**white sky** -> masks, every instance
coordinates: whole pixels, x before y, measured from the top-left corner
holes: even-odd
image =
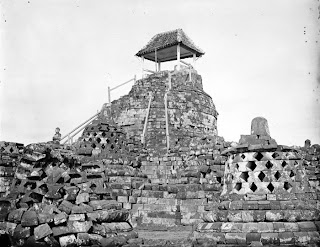
[[[271,136],[281,144],[302,146],[305,139],[309,138],[312,143],[320,143],[320,127],[319,10],[319,1],[311,0],[226,0],[222,1],[204,0],[200,1],[174,0],[151,1],[143,0],[112,1],[20,0],[0,0],[1,15],[0,26],[1,43],[0,50],[0,140],[28,143],[51,140],[55,127],[59,126],[63,135],[98,111],[107,100],[107,86],[114,86],[132,78],[134,74],[141,76],[140,61],[134,56],[156,33],[182,28],[195,44],[205,51],[205,55],[197,61],[196,68],[203,78],[204,90],[211,95],[218,111],[218,133],[229,141],[238,141],[241,134],[250,134],[250,123],[255,116],[262,116],[268,119]],[[120,89],[112,95],[113,99],[130,91],[131,84]],[[150,70],[155,67],[150,63]]]

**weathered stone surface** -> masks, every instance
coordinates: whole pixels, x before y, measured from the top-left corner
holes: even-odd
[[[54,215],[54,224],[57,225],[58,225],[67,221],[68,215],[64,212]]]
[[[74,234],[71,235],[63,236],[59,238],[59,242],[61,247],[65,247],[72,246],[77,244],[77,240]]]
[[[70,233],[83,233],[88,232],[91,227],[93,226],[92,221],[87,221],[83,222],[79,221],[68,221],[67,224],[68,229],[69,227]]]
[[[270,136],[270,133],[268,125],[267,119],[266,119],[262,117],[257,117],[253,119],[251,123],[251,135],[268,136]]]
[[[24,212],[24,213],[21,219],[21,225],[25,227],[32,226],[37,226],[38,224],[38,220],[37,213],[34,211],[31,210],[29,211]]]
[[[34,234],[35,240],[38,240],[43,238],[53,233],[52,232],[52,231],[48,224],[43,224],[41,225],[40,225],[34,228]]]

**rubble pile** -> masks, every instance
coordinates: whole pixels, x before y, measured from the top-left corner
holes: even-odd
[[[137,234],[132,228],[130,211],[125,199],[131,192],[131,186],[147,180],[146,176],[121,159],[103,159],[99,161],[86,161],[86,157],[76,155],[70,150],[52,148],[48,143],[26,146],[24,154],[18,165],[9,195],[1,199],[1,215],[0,230],[2,234],[7,234],[10,238],[13,246],[71,246],[75,245],[84,246],[98,245],[103,246],[127,246],[134,246],[135,241],[141,242]]]
[[[234,148],[230,148],[224,152],[228,157],[225,167],[223,190],[220,197],[221,202],[217,204],[208,204],[205,208],[209,211],[203,214],[204,222],[198,224],[193,234],[195,242],[204,238],[210,240],[215,244],[238,245],[251,245],[256,246],[265,245],[316,246],[320,241],[320,227],[319,222],[320,218],[318,201],[319,201],[318,193],[313,190],[303,165],[303,161],[297,150],[289,147],[273,144],[257,144],[253,134],[247,143],[243,143]],[[255,122],[260,123],[266,119],[257,118],[252,121],[254,126]],[[260,131],[254,127],[251,133],[255,133]]]
[[[14,176],[15,170],[19,162],[20,157],[23,151],[24,145],[18,143],[0,141],[0,197],[4,197],[4,196],[8,195],[10,186]]]

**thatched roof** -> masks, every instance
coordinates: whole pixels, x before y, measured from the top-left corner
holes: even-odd
[[[155,50],[157,50],[157,61],[160,62],[175,60],[177,57],[176,47],[180,42],[181,49],[181,53],[180,58],[185,58],[192,57],[194,53],[198,57],[204,55],[204,52],[194,44],[192,40],[184,33],[182,29],[177,29],[175,30],[161,33],[157,34],[148,42],[146,46],[139,51],[135,56],[143,57],[151,61],[155,61]]]

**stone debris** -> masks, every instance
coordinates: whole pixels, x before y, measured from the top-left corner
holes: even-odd
[[[125,202],[121,203],[121,196],[127,188],[120,182],[126,179],[131,188],[131,182],[147,180],[146,176],[131,166],[132,162],[125,163],[120,159],[104,159],[92,162],[90,157],[76,155],[73,151],[64,149],[57,149],[49,143],[27,146],[17,163],[16,174],[22,174],[26,176],[17,176],[13,179],[9,194],[1,199],[0,204],[2,219],[0,226],[1,233],[10,236],[12,246],[73,246],[94,245],[107,246],[112,245],[123,246],[127,245],[127,240],[139,237],[133,230],[131,222],[131,214]],[[119,187],[114,185],[111,181],[118,182]],[[29,157],[40,157],[39,159]]]

